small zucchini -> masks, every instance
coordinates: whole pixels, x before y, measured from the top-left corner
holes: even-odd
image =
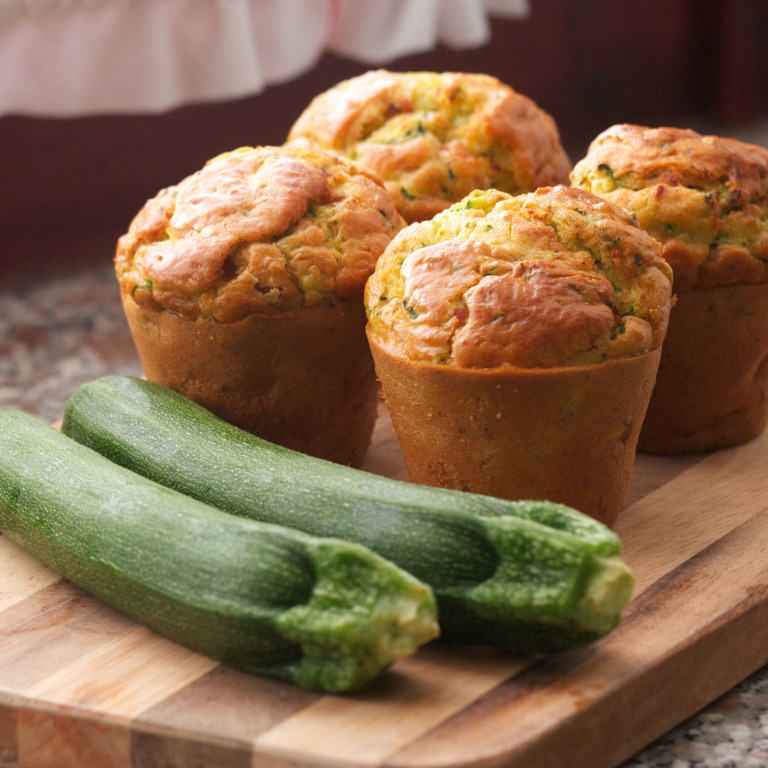
[[[338,692],[359,688],[398,658],[437,636],[434,597],[429,589],[407,573],[358,544],[327,539],[230,515],[144,478],[113,463],[32,416],[18,411],[0,411],[0,530],[36,558],[109,605],[172,640],[234,668],[298,684],[309,689]]]
[[[136,378],[109,376],[82,385],[66,404],[63,427],[66,434],[136,472],[235,515],[293,527],[315,535],[331,536],[361,543],[430,585],[436,597],[442,639],[494,646],[521,655],[559,651],[589,643],[616,627],[630,595],[634,579],[620,555],[620,539],[604,525],[570,508],[546,502],[512,502],[486,496],[415,485],[317,459],[268,443],[227,423],[172,390]]]

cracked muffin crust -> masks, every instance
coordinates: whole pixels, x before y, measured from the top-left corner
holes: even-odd
[[[669,127],[652,128],[628,124],[618,124],[607,129],[592,142],[585,157],[576,164],[571,175],[572,185],[591,191],[636,216],[639,224],[662,243],[662,255],[674,269],[676,290],[743,283],[754,284],[768,281],[768,150],[733,139],[702,135],[692,130]]]
[[[341,464],[362,465],[377,416],[378,386],[365,331],[363,288],[381,252],[404,223],[379,179],[349,160],[318,151],[279,147],[246,147],[214,157],[202,169],[148,201],[118,243],[115,264],[125,314],[147,379],[176,390],[222,418],[269,441]]]
[[[213,157],[202,169],[147,201],[119,242],[114,263],[123,292],[146,309],[164,309],[187,318],[208,318],[226,324],[253,314],[276,313],[360,295],[380,253],[404,223],[380,181],[371,172],[344,158],[335,158],[322,151],[282,147],[245,147]]]
[[[538,187],[566,183],[572,165],[560,142],[558,130],[553,118],[525,96],[490,75],[455,72],[395,72],[380,69],[340,83],[314,98],[290,129],[287,143],[321,148],[353,158],[380,175],[399,210],[408,222],[426,220],[476,189],[496,188],[514,194],[532,191]]]
[[[672,300],[671,271],[659,254],[659,244],[616,208],[588,192],[558,185],[515,197],[497,190],[477,190],[430,221],[410,224],[387,247],[365,289],[370,335],[393,354],[410,360],[476,369],[505,367],[544,368],[580,366],[640,355],[662,345]]]

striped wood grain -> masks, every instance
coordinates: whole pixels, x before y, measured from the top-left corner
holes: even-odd
[[[542,660],[517,660],[486,649],[433,645],[400,662],[364,692],[353,696],[323,696],[227,669],[140,628],[54,575],[0,536],[0,767],[42,768],[295,768],[329,766],[568,768],[611,768],[768,661],[768,482],[763,478],[768,436],[744,446],[705,457],[638,457],[618,531],[638,583],[622,626],[601,642],[582,650]],[[385,413],[377,426],[368,469],[404,479],[404,466]]]

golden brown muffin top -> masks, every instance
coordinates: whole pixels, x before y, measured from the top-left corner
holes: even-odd
[[[331,150],[358,160],[382,177],[399,210],[408,222],[426,220],[476,189],[495,187],[513,194],[532,191],[539,186],[567,183],[571,164],[562,147],[555,121],[532,101],[490,75],[455,72],[395,72],[376,70],[340,83],[314,98],[290,130],[288,142]]]
[[[474,368],[522,367],[545,368],[595,364],[605,360],[638,355],[659,347],[665,334],[672,300],[671,269],[659,256],[659,244],[625,214],[595,195],[561,185],[514,197],[497,190],[476,191],[427,222],[415,223],[402,230],[387,247],[365,289],[370,334],[392,353],[412,360]]]
[[[674,269],[676,290],[740,283],[760,283],[768,279],[768,150],[732,139],[701,135],[695,131],[670,127],[652,128],[621,123],[607,129],[592,142],[585,157],[576,164],[571,175],[572,184],[595,193],[633,214],[640,225],[663,244],[662,255]]]
[[[191,318],[206,317],[229,323],[251,314],[281,311],[362,295],[363,288],[385,246],[404,224],[380,180],[353,162],[320,151],[281,147],[246,147],[214,157],[203,168],[176,185],[162,190],[145,204],[119,241],[114,263],[122,291],[142,306],[166,309]]]

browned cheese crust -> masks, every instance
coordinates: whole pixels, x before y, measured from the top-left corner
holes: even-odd
[[[340,83],[314,98],[291,129],[287,142],[331,150],[359,161],[382,177],[400,212],[408,222],[426,220],[476,189],[497,188],[513,194],[532,191],[541,186],[567,183],[571,163],[561,145],[555,120],[529,99],[493,77],[484,74],[417,72],[394,72],[379,69]]]
[[[662,255],[673,267],[676,290],[744,283],[763,283],[768,277],[768,150],[732,139],[701,135],[695,131],[669,127],[653,128],[620,123],[607,129],[592,142],[586,156],[576,164],[571,175],[572,184],[597,194],[634,215],[639,224],[663,244]]]
[[[416,223],[404,228],[385,251],[365,289],[370,333],[393,354],[412,360],[474,368],[520,367],[543,368],[596,364],[606,360],[640,355],[661,345],[666,330],[671,303],[671,271],[659,255],[659,244],[616,208],[590,193],[559,186],[515,197],[496,190],[477,191],[428,222]]]
[[[114,265],[123,294],[148,310],[167,310],[189,319],[208,318],[223,323],[233,323],[253,314],[283,312],[361,295],[365,283],[387,243],[404,224],[379,178],[346,158],[335,158],[321,151],[279,147],[246,147],[214,157],[198,172],[159,193],[144,205],[118,244]]]

